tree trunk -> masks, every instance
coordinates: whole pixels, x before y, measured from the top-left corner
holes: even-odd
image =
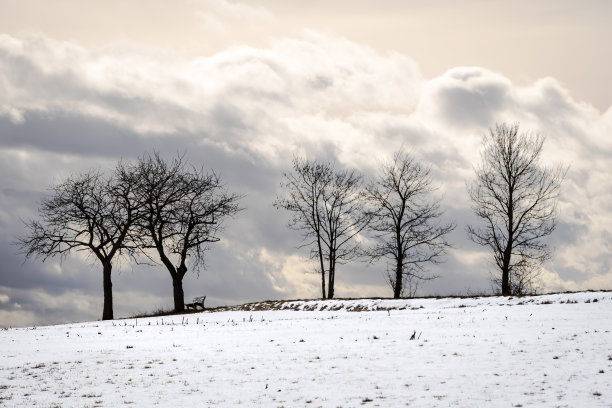
[[[512,295],[511,291],[509,279],[510,268],[511,256],[511,247],[509,242],[503,255],[502,276],[502,295],[506,296],[507,295]]]
[[[321,276],[322,282],[321,280],[322,298],[325,299],[326,297],[326,293],[325,276],[325,272],[322,268],[321,272]]]
[[[502,295],[506,296],[507,295],[511,295],[511,293],[509,285],[509,272],[508,268],[504,267],[502,271]]]
[[[319,233],[317,231],[317,239],[319,258],[320,265],[321,271],[321,275],[322,283],[321,281],[322,294],[322,298],[325,299],[326,297],[325,273],[324,263],[320,237]]]
[[[509,263],[504,260],[504,264],[502,268],[502,283],[501,287],[503,296],[512,295],[509,280],[509,276],[510,268]]]
[[[506,296],[512,294],[511,291],[509,278],[512,252],[513,247],[514,207],[513,201],[514,187],[511,183],[508,187],[509,191],[508,192],[508,240],[503,254],[502,277],[502,295]],[[511,180],[511,174],[508,174],[508,179]]]
[[[103,286],[104,298],[103,313],[102,320],[113,320],[113,310],[112,287],[111,275],[112,269],[112,265],[110,261],[106,261],[108,262],[103,262]]]
[[[328,287],[328,298],[331,299],[334,297],[334,291],[335,269],[335,253],[332,251],[330,251],[329,266],[328,274],[329,278]]]
[[[181,312],[185,310],[184,299],[184,293],[182,285],[182,277],[172,276],[173,284],[174,308],[174,312]]]
[[[396,271],[394,290],[394,298],[398,300],[401,296],[402,291],[403,287],[403,258],[404,257],[400,256],[397,258]]]

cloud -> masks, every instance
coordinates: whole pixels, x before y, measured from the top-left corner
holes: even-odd
[[[167,64],[161,62],[168,55],[127,52],[123,49],[88,50],[77,45],[59,42],[37,35],[17,40],[6,35],[0,36],[1,77],[6,89],[1,105],[12,123],[23,124],[23,112],[40,112],[51,117],[69,114],[107,122],[143,135],[174,133],[205,134],[208,141],[234,149],[246,147],[251,151],[284,155],[297,140],[287,140],[288,127],[298,121],[313,128],[323,117],[343,118],[356,112],[401,111],[414,107],[417,99],[419,73],[415,65],[409,58],[393,53],[383,57],[368,48],[340,39],[331,40],[309,32],[304,40],[286,39],[278,40],[267,50],[245,47],[234,47],[212,56]],[[306,144],[314,137],[307,133],[301,137]],[[388,86],[376,86],[384,81]]]
[[[283,172],[289,169],[293,153],[337,161],[340,165],[354,167],[371,176],[379,162],[402,146],[430,165],[446,216],[459,224],[452,237],[455,247],[445,264],[431,268],[440,278],[422,285],[422,294],[489,290],[486,254],[465,238],[464,225],[474,221],[465,187],[478,160],[482,135],[498,121],[521,121],[522,127],[547,135],[543,163],[565,162],[571,165],[561,192],[559,228],[550,240],[558,250],[554,260],[546,265],[545,282],[549,288],[612,288],[610,235],[606,227],[612,224],[612,165],[612,108],[603,114],[588,104],[577,103],[558,81],[548,77],[519,87],[504,75],[479,67],[454,67],[436,78],[423,78],[412,58],[395,52],[381,53],[346,39],[306,31],[298,38],[278,38],[265,47],[234,46],[212,55],[187,59],[166,51],[125,44],[92,49],[38,35],[0,36],[0,223],[2,227],[0,252],[4,265],[0,285],[20,292],[21,310],[40,314],[34,298],[61,297],[80,299],[78,304],[66,303],[44,317],[55,322],[63,312],[68,320],[99,317],[100,279],[96,264],[73,258],[61,266],[61,274],[52,264],[24,263],[10,243],[22,228],[19,219],[36,216],[36,202],[50,185],[72,173],[92,167],[111,168],[118,159],[132,159],[155,148],[168,157],[184,151],[194,164],[218,170],[230,189],[245,194],[244,211],[228,223],[223,240],[210,251],[207,271],[187,276],[186,296],[207,295],[212,305],[271,298],[317,296],[318,276],[303,272],[308,269],[307,252],[298,250],[300,235],[286,228],[287,215],[271,207]],[[127,265],[114,276],[118,309],[122,314],[153,309],[150,304],[170,303],[171,280],[164,268]],[[350,264],[339,267],[337,296],[363,296],[389,293],[381,273],[385,266]],[[219,1],[225,12],[243,12]]]
[[[494,123],[499,113],[508,109],[513,101],[509,96],[512,89],[512,84],[507,78],[479,67],[457,67],[449,70],[441,76],[433,79],[427,83],[424,97],[421,100],[420,110],[433,118],[444,120],[448,124],[454,127],[462,126],[470,129],[487,127]]]

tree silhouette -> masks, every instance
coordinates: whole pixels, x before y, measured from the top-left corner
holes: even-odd
[[[377,178],[367,186],[365,196],[369,206],[368,210],[372,220],[368,228],[374,236],[375,244],[366,251],[372,262],[385,257],[393,262],[391,270],[387,272],[388,281],[392,288],[394,298],[399,298],[405,294],[405,290],[415,289],[418,281],[433,279],[437,277],[426,273],[425,266],[429,263],[440,263],[449,245],[445,236],[455,228],[454,223],[442,224],[438,220],[443,213],[440,209],[439,202],[429,197],[433,191],[430,170],[410,155],[400,150],[394,154],[393,160],[382,164]]]
[[[157,152],[152,155],[146,155],[139,159],[134,171],[138,178],[137,195],[144,204],[144,216],[136,222],[134,230],[135,238],[144,249],[153,249],[170,274],[173,284],[174,311],[181,311],[185,309],[184,302],[183,279],[188,270],[188,260],[192,269],[198,270],[205,267],[205,252],[209,249],[211,244],[220,240],[219,236],[226,218],[235,215],[240,209],[238,205],[241,195],[227,192],[219,176],[213,172],[209,173],[186,164],[181,156],[169,161],[164,160]]]
[[[483,227],[468,226],[468,235],[472,241],[488,248],[501,275],[492,280],[499,285],[503,295],[520,294],[533,290],[542,263],[551,257],[551,250],[543,239],[552,233],[556,227],[557,209],[556,205],[561,183],[567,171],[566,167],[543,167],[539,162],[545,138],[540,134],[526,132],[520,133],[518,124],[510,125],[503,123],[498,125],[485,136],[483,143],[482,164],[476,170],[476,179],[467,187],[475,214],[481,219]]]
[[[284,174],[281,186],[284,190],[284,195],[277,197],[274,204],[276,208],[282,208],[291,212],[292,216],[289,222],[289,228],[302,231],[304,242],[303,247],[310,247],[311,257],[317,259],[321,281],[322,298],[333,298],[337,264],[349,261],[359,255],[359,245],[355,241],[355,237],[367,226],[368,217],[362,208],[363,203],[361,194],[362,176],[353,170],[336,170],[332,164],[295,157],[293,161],[293,172]],[[327,294],[326,291],[326,275],[327,277]]]
[[[56,256],[64,257],[70,253],[83,251],[94,256],[102,265],[104,301],[102,320],[113,319],[113,304],[111,275],[113,266],[112,262],[116,257],[125,253],[131,253],[136,247],[128,238],[128,231],[140,216],[141,203],[135,199],[134,190],[135,181],[132,174],[126,171],[123,165],[119,163],[112,177],[107,177],[98,171],[91,171],[69,177],[63,182],[51,188],[50,195],[42,199],[39,209],[40,219],[25,222],[27,233],[18,238],[17,244],[26,258],[41,257],[43,261]]]

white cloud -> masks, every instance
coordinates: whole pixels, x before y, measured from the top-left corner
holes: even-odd
[[[171,132],[207,133],[211,139],[227,141],[228,130],[249,147],[268,153],[285,154],[300,137],[287,138],[286,122],[317,122],[320,116],[342,119],[360,112],[401,112],[413,109],[418,98],[419,76],[417,67],[409,58],[395,53],[383,56],[366,47],[344,40],[307,33],[304,40],[284,39],[275,41],[270,48],[235,47],[209,57],[198,58],[192,61],[178,60],[167,62],[173,56],[160,52],[139,52],[129,47],[89,50],[74,44],[58,42],[38,35],[17,39],[5,35],[0,37],[0,75],[8,90],[2,103],[5,112],[40,111],[44,112],[63,111],[94,117],[124,126],[143,134]]]
[[[267,248],[260,248],[250,251],[250,256],[258,262],[265,266],[265,271],[275,290],[286,298],[301,298],[320,297],[320,275],[312,272],[314,271],[312,262],[296,254],[286,255],[282,253],[272,251]]]

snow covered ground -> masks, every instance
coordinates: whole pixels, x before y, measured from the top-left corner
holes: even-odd
[[[393,300],[312,301],[275,303],[271,306],[286,310],[261,310],[271,303],[248,305],[251,310],[210,312],[189,315],[0,330],[0,407],[121,407],[125,406],[226,407],[240,406],[291,407],[456,407],[612,407],[612,292],[587,292],[583,293],[516,298],[460,298]]]

